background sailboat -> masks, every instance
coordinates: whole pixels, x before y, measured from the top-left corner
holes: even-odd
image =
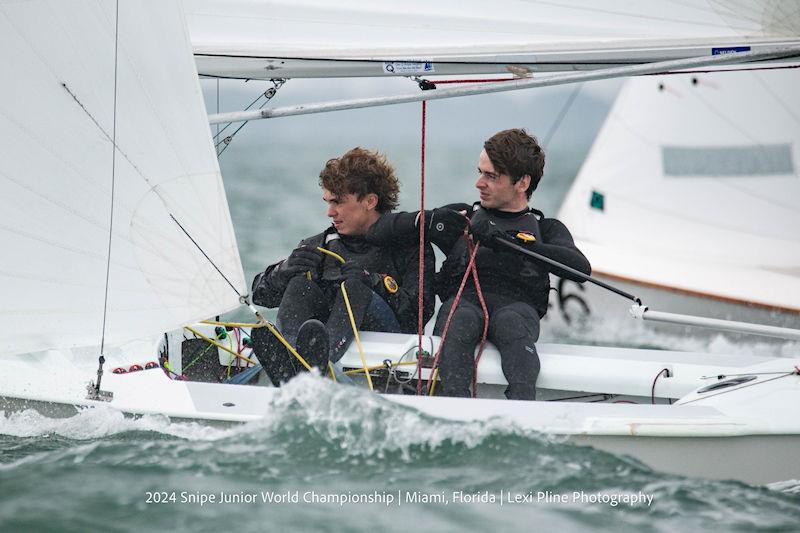
[[[800,107],[795,96],[800,77],[796,68],[757,71],[702,73],[632,78],[625,83],[559,213],[586,254],[591,257],[594,271],[624,284],[652,307],[681,312],[703,312],[724,318],[748,318],[798,327],[800,318],[800,213],[793,199],[800,197]],[[598,311],[627,305],[621,300],[614,302],[591,290],[586,300]]]

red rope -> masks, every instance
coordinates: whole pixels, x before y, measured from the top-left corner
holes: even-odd
[[[472,263],[471,270],[476,290],[484,315],[484,327],[482,335],[480,347],[474,361],[472,377],[473,395],[473,399],[477,397],[477,371],[480,360],[485,347],[488,331],[489,318],[488,311],[482,293],[475,264]],[[476,250],[479,244],[479,242],[475,246]]]
[[[423,315],[424,285],[424,256],[425,230],[424,189],[425,167],[425,147],[426,125],[426,101],[422,100],[421,135],[421,182],[420,189],[421,197],[420,201],[419,228],[419,269],[418,300],[418,355],[417,359],[419,375],[417,383],[417,394],[422,395],[422,366],[423,354],[422,339],[424,327]]]
[[[440,357],[449,328],[452,317],[456,309],[461,297],[472,266],[474,265],[475,257],[478,247],[475,246],[470,255],[470,260],[448,314],[442,334],[439,347],[436,352],[430,374],[431,379],[439,363]],[[434,380],[430,379],[428,381],[427,394],[429,394]],[[465,229],[465,234],[463,238],[467,238]]]
[[[520,78],[505,78],[499,79],[495,78],[493,79],[467,79],[445,80],[438,80],[436,81],[430,80],[434,85],[443,84],[466,83],[481,83],[500,82],[513,81]]]

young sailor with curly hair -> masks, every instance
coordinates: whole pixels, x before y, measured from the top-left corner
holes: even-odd
[[[399,184],[392,167],[381,154],[356,147],[340,157],[329,160],[320,173],[319,181],[332,225],[322,232],[301,241],[287,259],[269,266],[253,280],[253,302],[260,306],[278,307],[277,326],[284,337],[308,363],[325,371],[328,361],[336,362],[342,357],[354,336],[341,286],[344,282],[356,325],[360,330],[416,333],[418,323],[419,245],[412,242],[375,244],[366,241],[364,237],[369,228],[398,205]],[[294,376],[303,367],[266,328],[253,329],[254,348],[259,361],[276,386]],[[426,322],[432,317],[434,304],[433,277],[435,267],[432,248],[426,243],[423,317]]]

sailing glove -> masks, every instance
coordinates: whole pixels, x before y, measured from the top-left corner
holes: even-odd
[[[491,248],[495,248],[498,244],[496,239],[505,238],[506,234],[505,231],[501,230],[492,220],[485,219],[476,223],[472,226],[470,231],[473,237],[473,239],[479,241],[484,246]]]
[[[295,249],[285,261],[281,265],[278,272],[285,282],[299,274],[307,272],[316,272],[321,264],[324,258],[322,253],[314,249],[309,248],[304,245]]]
[[[452,246],[463,234],[464,230],[468,223],[466,216],[459,210],[452,209],[451,206],[445,206],[425,212],[429,239],[441,249],[446,252],[449,251]]]

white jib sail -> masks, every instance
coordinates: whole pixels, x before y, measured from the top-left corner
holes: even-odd
[[[116,135],[113,205],[113,236],[111,240],[105,343],[118,343],[157,333],[231,309],[239,303],[237,295],[174,222],[173,215],[241,292],[245,288],[243,273],[180,3],[160,0],[120,0],[117,32],[114,0],[57,1],[33,0],[25,2],[0,2],[0,56],[6,75],[0,86],[0,224],[2,319],[0,353],[15,353],[56,347],[100,345],[102,331],[112,203],[112,138]],[[115,61],[115,38],[118,33],[118,53]]]
[[[658,286],[800,312],[800,172],[800,103],[796,95],[800,82],[800,69],[742,72],[723,72],[638,78],[626,81],[559,213],[597,272]]]
[[[400,2],[389,0],[320,2],[313,0],[183,0],[200,75],[245,78],[422,75],[448,74],[507,73],[509,65],[536,72],[595,68],[710,55],[733,50],[753,50],[762,45],[797,44],[800,37],[800,3],[759,0],[656,0],[633,2],[626,0],[559,0],[506,0],[491,2],[483,0],[407,0]]]

